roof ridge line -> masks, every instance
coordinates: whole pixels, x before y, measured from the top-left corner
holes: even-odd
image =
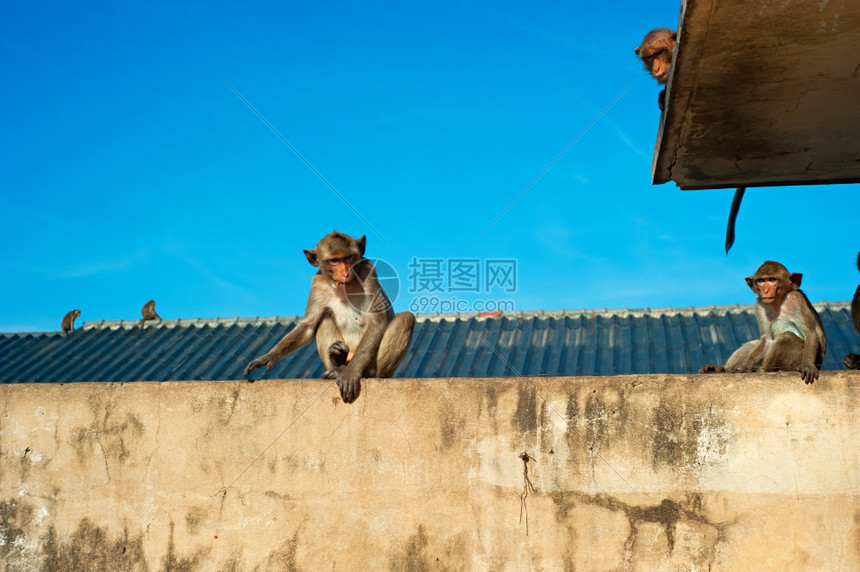
[[[521,310],[505,313],[440,313],[416,314],[416,320],[421,321],[468,320],[519,319],[611,316],[628,317],[679,315],[700,315],[750,312],[754,310],[755,303],[745,304],[651,308],[590,309],[530,310]],[[155,322],[149,321],[144,324],[143,328],[164,327],[234,325],[251,325],[278,324],[298,321],[302,316],[279,316],[259,317],[248,318],[239,317],[225,318],[181,318]],[[141,320],[101,320],[84,322],[79,329],[132,329],[141,326]],[[836,302],[823,301],[812,303],[816,310],[850,308],[851,301],[842,301]],[[27,333],[53,333],[49,332],[24,332]]]

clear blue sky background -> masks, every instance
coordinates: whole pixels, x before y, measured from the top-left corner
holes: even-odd
[[[405,310],[428,292],[410,291],[409,261],[468,258],[517,260],[517,291],[469,295],[447,291],[433,293],[439,298],[475,301],[512,300],[517,310],[684,307],[753,302],[744,280],[764,259],[776,259],[805,276],[804,288],[813,301],[850,299],[860,278],[854,265],[859,246],[860,189],[854,185],[749,190],[739,217],[737,243],[727,257],[722,246],[732,190],[683,192],[673,185],[651,186],[650,167],[659,116],[656,85],[631,52],[651,27],[678,25],[679,1],[592,3],[570,2],[323,2],[55,2],[6,4],[0,24],[0,67],[3,71],[0,165],[1,331],[56,330],[68,309],[81,308],[81,321],[140,319],[140,305],[154,297],[163,319],[297,315],[303,311],[312,270],[301,252],[333,229],[368,237],[368,255],[382,258],[398,270],[402,283],[395,307]],[[478,240],[474,239],[633,81],[633,87]],[[345,199],[346,205],[225,83],[233,85]]]

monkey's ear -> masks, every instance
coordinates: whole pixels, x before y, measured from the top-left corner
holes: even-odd
[[[367,236],[363,235],[356,241],[360,254],[363,257],[365,253],[366,247],[366,237]]]
[[[758,294],[758,292],[755,281],[755,277],[753,276],[751,277],[746,277],[745,279],[747,284],[754,293]]]
[[[802,277],[802,273],[790,273],[789,277],[791,284],[793,290],[799,290],[801,283]]]
[[[672,33],[672,36],[671,36],[673,40],[677,40],[677,33],[676,32]]]
[[[317,256],[317,252],[314,250],[309,250],[305,249],[303,251],[308,261],[312,266],[317,267],[319,266],[319,264]]]

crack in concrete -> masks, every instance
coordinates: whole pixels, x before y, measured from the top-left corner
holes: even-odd
[[[111,478],[108,461],[108,456],[103,444],[100,439],[98,430],[91,429],[90,432],[91,432],[96,443],[98,443],[100,449],[102,453],[102,460],[104,465],[104,469],[106,477],[106,481],[102,485],[106,485],[110,482]]]

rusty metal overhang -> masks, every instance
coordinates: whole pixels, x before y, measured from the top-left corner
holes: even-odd
[[[683,190],[732,187],[860,182],[860,0],[683,0],[673,69],[668,83],[666,111],[661,117],[652,169],[652,182],[658,185],[672,180]]]

